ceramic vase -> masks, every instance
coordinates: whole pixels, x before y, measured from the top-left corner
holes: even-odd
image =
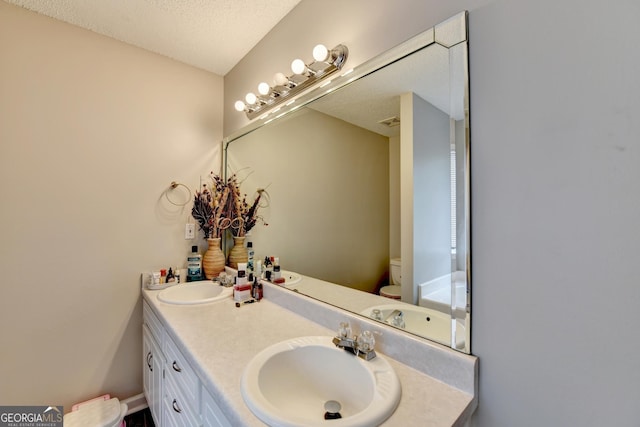
[[[238,263],[248,263],[248,253],[247,249],[244,245],[245,237],[239,237],[233,236],[234,244],[229,253],[229,266],[235,269],[239,268],[238,267]]]
[[[207,238],[208,248],[203,257],[202,260],[205,276],[208,280],[218,276],[220,272],[224,271],[225,265],[225,257],[220,247],[221,238]]]

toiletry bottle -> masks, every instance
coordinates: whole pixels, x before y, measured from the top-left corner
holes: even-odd
[[[264,265],[265,277],[267,280],[271,280],[272,273],[273,269],[273,265],[270,257],[266,256],[268,257],[265,257]]]
[[[255,277],[252,283],[252,287],[251,294],[252,292],[252,297],[257,300],[259,298],[257,297],[258,291],[258,281]]]
[[[254,272],[254,257],[255,253],[253,247],[253,242],[248,240],[247,245],[247,252],[248,256],[247,265],[247,273],[250,273]]]
[[[258,302],[259,301],[263,298],[263,287],[262,283],[258,282],[257,287],[258,287],[257,292],[257,294],[255,298]]]
[[[160,272],[160,284],[165,284],[166,282],[166,277],[167,273],[166,269],[161,269]]]
[[[238,270],[236,284],[241,285],[245,285],[247,284],[246,271],[244,270]]]
[[[187,280],[188,282],[201,280],[202,274],[202,256],[198,252],[198,248],[195,244],[192,248],[192,252],[188,255],[187,260]]]
[[[175,276],[172,268],[170,267],[167,274],[166,278],[166,282],[169,283],[174,283],[175,281]]]
[[[177,268],[177,266],[174,273],[175,279],[175,283],[179,283],[178,284],[182,281],[179,280],[181,279],[180,274],[180,269]]]
[[[254,263],[254,276],[259,279],[258,280],[262,278],[262,263],[260,260],[256,260]]]

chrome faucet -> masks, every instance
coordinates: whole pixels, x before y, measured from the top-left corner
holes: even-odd
[[[374,350],[375,340],[372,333],[369,331],[362,331],[359,336],[352,335],[352,331],[348,322],[341,322],[339,327],[337,336],[333,338],[333,344],[367,361],[376,357],[376,354]]]
[[[395,309],[384,318],[384,322],[388,323],[394,326],[404,329],[405,327],[404,314],[401,310]]]

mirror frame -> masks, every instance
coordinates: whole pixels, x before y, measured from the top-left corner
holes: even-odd
[[[247,125],[225,137],[222,141],[223,147],[222,168],[224,179],[228,177],[228,150],[231,142],[291,113],[326,95],[401,59],[434,44],[439,44],[449,49],[461,43],[465,43],[464,58],[464,110],[465,133],[464,138],[464,164],[465,174],[463,182],[464,192],[462,196],[464,203],[464,244],[466,248],[466,256],[464,262],[466,269],[466,298],[465,319],[456,319],[455,300],[455,284],[452,280],[452,299],[451,316],[453,326],[458,321],[463,321],[465,326],[465,337],[464,348],[455,348],[455,328],[452,327],[452,349],[469,354],[471,353],[470,331],[471,327],[471,265],[470,174],[470,131],[468,53],[468,12],[464,11],[427,30],[352,69],[347,69],[329,82],[314,86],[294,98],[285,105],[270,111],[253,120]],[[430,338],[419,334],[425,339]]]

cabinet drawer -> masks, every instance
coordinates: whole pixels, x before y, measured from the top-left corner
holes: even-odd
[[[165,380],[165,393],[164,404],[163,421],[166,426],[175,427],[195,427],[201,425],[200,418],[196,411],[197,401],[189,402],[189,399],[182,394],[180,389],[175,383],[171,377],[167,376]]]
[[[143,322],[148,326],[151,333],[154,338],[159,345],[163,347],[164,337],[164,329],[160,321],[147,302],[143,300]]]
[[[164,351],[166,363],[166,373],[181,390],[184,395],[196,409],[199,395],[199,380],[195,373],[182,354],[172,339],[167,334],[165,337],[165,346]]]

